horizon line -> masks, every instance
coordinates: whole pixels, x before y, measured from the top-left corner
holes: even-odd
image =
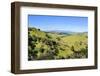
[[[32,26],[28,26],[28,28],[32,28],[41,29],[39,30],[48,32],[53,31],[61,31],[64,32],[62,31],[69,32],[89,32],[87,31],[73,31],[61,29],[49,30],[45,30],[38,28]]]

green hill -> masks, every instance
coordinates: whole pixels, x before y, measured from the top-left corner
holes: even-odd
[[[74,35],[74,33],[70,35],[63,33],[65,34],[58,33],[46,32],[39,30],[41,29],[32,28],[28,28],[28,60],[44,60],[59,59],[70,59],[83,58],[87,58],[88,52],[87,36],[87,33],[81,33],[79,34],[80,33],[76,34],[76,32]]]

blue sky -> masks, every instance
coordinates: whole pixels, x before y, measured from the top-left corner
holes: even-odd
[[[70,16],[57,16],[43,15],[28,15],[28,25],[29,27],[33,27],[38,28],[44,31],[60,30],[68,31],[77,32],[87,32],[88,30],[88,17],[84,17]]]

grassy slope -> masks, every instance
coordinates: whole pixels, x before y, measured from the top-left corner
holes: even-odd
[[[74,57],[79,58],[87,58],[85,57],[87,56],[83,55],[83,51],[81,54],[81,51],[80,53],[81,49],[86,49],[87,45],[87,40],[86,33],[84,34],[85,33],[81,34],[77,34],[69,35],[70,36],[65,35],[63,36],[57,33],[47,33],[40,30],[41,29],[32,28],[30,29],[29,27],[29,35],[34,38],[35,36],[37,39],[37,40],[34,44],[30,45],[29,43],[29,47],[31,48],[31,52],[32,53],[29,52],[30,55],[28,56],[31,57],[34,55],[30,54],[35,52],[34,51],[34,50],[38,51],[36,53],[36,57],[33,58],[38,60],[42,59],[40,60],[45,59],[61,59],[72,58],[76,58]],[[80,54],[79,56],[76,56],[76,52],[79,52]],[[36,46],[34,48],[30,46],[34,45]],[[42,51],[43,52],[40,52],[41,48],[43,48]],[[34,41],[33,39],[31,42]],[[49,58],[50,53],[51,55]],[[87,50],[86,53],[87,55]],[[32,60],[34,59],[29,59]],[[54,43],[56,44],[53,44]]]

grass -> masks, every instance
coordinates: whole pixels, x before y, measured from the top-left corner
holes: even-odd
[[[39,29],[33,28],[29,28],[28,31],[28,60],[45,60],[60,59],[70,59],[83,58],[87,58],[88,56],[87,57],[88,53],[88,46],[87,42],[88,44],[87,39],[88,41],[87,33],[80,33],[64,34],[66,33],[62,34],[55,32],[46,32],[42,31]]]

